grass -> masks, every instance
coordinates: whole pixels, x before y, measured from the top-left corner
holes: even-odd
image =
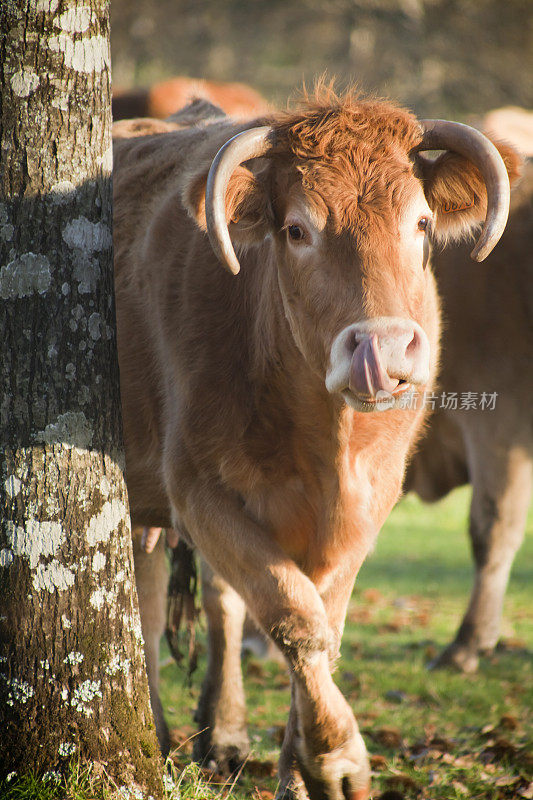
[[[56,773],[50,773],[42,778],[29,773],[16,779],[14,773],[11,779],[0,786],[0,794],[1,800],[106,800],[110,793],[103,789],[100,779],[96,781],[90,769],[82,769],[73,761],[69,766],[67,774],[63,777]]]
[[[413,496],[407,496],[395,510],[381,533],[375,553],[363,565],[349,609],[336,681],[354,709],[372,758],[374,797],[387,790],[396,790],[401,797],[434,800],[499,800],[503,798],[533,798],[532,772],[533,624],[530,613],[533,566],[533,515],[530,515],[526,539],[513,570],[506,601],[503,628],[504,648],[481,660],[478,674],[465,676],[444,671],[428,671],[427,664],[453,636],[466,605],[472,578],[472,566],[466,530],[470,492],[463,488],[434,506],[424,505]],[[231,793],[235,800],[272,798],[276,787],[275,765],[289,706],[289,689],[285,671],[275,663],[247,658],[244,667],[253,755]],[[182,671],[169,661],[164,646],[161,696],[177,750],[172,755],[179,770],[187,766],[194,734],[192,715],[198,696],[205,658],[188,689]],[[197,769],[192,779],[186,772],[181,783],[182,798],[209,797]],[[229,786],[210,779],[209,791],[228,796]]]
[[[533,513],[529,519],[526,539],[513,570],[506,600],[503,628],[505,647],[481,661],[477,675],[427,671],[427,664],[452,637],[464,611],[471,584],[472,570],[466,527],[470,494],[463,488],[436,505],[428,507],[409,495],[393,512],[379,538],[376,550],[363,566],[349,608],[336,681],[354,709],[371,755],[374,798],[388,791],[389,797],[422,800],[525,800],[533,798],[533,663],[533,621],[530,614],[533,565]],[[289,686],[286,671],[275,662],[263,662],[251,657],[244,662],[250,733],[253,751],[239,778],[227,780],[206,774],[190,760],[195,729],[192,720],[205,667],[203,656],[191,687],[162,644],[161,695],[175,747],[170,764],[174,787],[167,783],[164,800],[220,800],[272,800],[277,785],[276,768],[279,747],[289,707]],[[115,796],[73,765],[70,776],[60,784],[27,776],[0,791],[0,800],[106,800]]]

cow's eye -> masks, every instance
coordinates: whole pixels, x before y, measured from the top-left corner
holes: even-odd
[[[304,237],[304,231],[300,226],[296,225],[289,225],[287,229],[289,238],[295,241],[301,241]]]
[[[418,230],[422,232],[425,232],[429,230],[431,220],[427,217],[421,217],[418,222]]]

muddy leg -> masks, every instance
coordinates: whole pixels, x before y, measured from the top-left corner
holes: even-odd
[[[168,573],[165,556],[164,537],[160,537],[152,552],[148,554],[141,546],[142,528],[134,528],[133,535],[135,572],[143,636],[145,644],[145,654],[151,704],[155,722],[157,736],[162,753],[166,757],[170,748],[169,734],[158,692],[159,674],[159,644],[165,628]]]
[[[243,623],[246,612],[244,602],[238,594],[204,562],[202,562],[202,583],[203,605],[208,625],[208,666],[197,711],[195,717],[198,724],[199,733],[194,740],[194,759],[205,763],[214,762],[223,773],[233,773],[245,760],[249,751],[249,741],[246,729],[246,710],[241,665],[241,647]]]
[[[504,598],[510,572],[515,555],[523,540],[532,487],[532,461],[521,448],[507,449],[503,447],[486,452],[481,445],[472,448],[471,470],[473,493],[470,515],[470,534],[475,567],[475,578],[468,608],[454,640],[436,661],[434,666],[452,665],[466,672],[477,670],[479,654],[493,649],[497,643]]]

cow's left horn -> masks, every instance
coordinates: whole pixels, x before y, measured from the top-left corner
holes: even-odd
[[[418,150],[448,150],[459,153],[472,162],[480,171],[487,189],[487,215],[480,235],[471,255],[474,260],[481,261],[487,257],[495,246],[503,233],[508,218],[510,197],[510,186],[507,170],[500,154],[490,140],[477,130],[461,123],[439,120],[421,120],[424,131],[423,141]]]
[[[229,181],[235,169],[242,163],[252,158],[264,155],[272,147],[268,137],[272,130],[271,126],[263,126],[245,131],[233,137],[225,143],[215,156],[209,171],[207,180],[205,206],[206,214],[207,230],[212,247],[216,255],[226,268],[234,275],[239,272],[240,266],[229,235],[226,217],[225,197]]]

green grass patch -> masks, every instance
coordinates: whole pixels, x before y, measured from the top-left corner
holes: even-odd
[[[1,800],[107,800],[111,796],[101,779],[97,779],[91,769],[84,769],[72,761],[65,776],[53,771],[48,773],[43,777],[30,773],[18,777],[14,772],[5,783],[0,783],[0,794]]]

